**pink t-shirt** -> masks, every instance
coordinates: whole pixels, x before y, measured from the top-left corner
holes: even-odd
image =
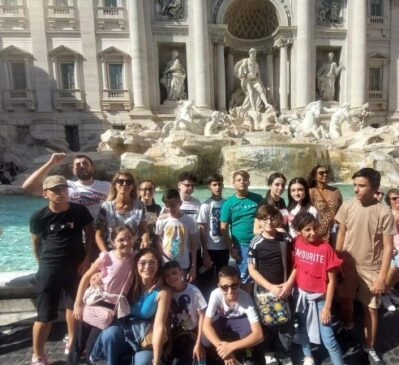
[[[298,235],[294,241],[294,267],[296,270],[296,280],[298,288],[315,293],[325,293],[327,288],[328,276],[328,271],[341,265],[342,261],[336,254],[334,250],[329,243],[323,241],[319,241],[314,244],[305,242],[302,237]]]
[[[133,264],[133,258],[124,259],[120,259],[115,256],[114,251],[108,252],[101,252],[99,256],[100,260],[99,265],[100,274],[103,285],[103,289],[107,292],[111,294],[120,294],[121,291],[127,279],[129,279],[124,289],[123,294],[127,295],[131,287],[132,283],[132,274],[128,274],[132,272]]]

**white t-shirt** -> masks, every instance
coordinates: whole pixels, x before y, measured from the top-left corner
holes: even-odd
[[[198,233],[197,225],[188,215],[184,214],[178,218],[171,217],[159,218],[157,219],[155,233],[160,236],[162,241],[163,255],[165,261],[174,260],[178,261],[182,269],[188,269],[190,266],[190,242],[189,240],[190,236]]]
[[[197,223],[203,224],[207,224],[207,245],[209,250],[220,250],[227,249],[222,239],[220,231],[220,216],[221,208],[225,200],[226,199],[218,200],[210,198],[203,203],[201,205],[197,220]]]
[[[108,195],[109,191],[111,187],[111,183],[104,181],[94,180],[93,184],[89,185],[84,185],[79,181],[75,181],[67,180],[69,188],[68,187],[69,201],[71,202],[85,206],[88,209],[94,220],[96,220],[101,205],[106,199]]]
[[[206,312],[206,317],[213,318],[217,315],[221,316],[228,319],[232,319],[240,317],[246,315],[250,323],[254,323],[259,322],[258,315],[255,309],[254,304],[252,299],[246,292],[239,288],[239,292],[237,300],[231,307],[225,301],[223,293],[220,288],[216,288],[211,294]]]
[[[187,286],[185,290],[181,292],[173,292],[170,308],[172,327],[184,331],[191,331],[197,329],[199,318],[198,312],[206,308],[207,304],[200,290],[195,286],[187,282]]]
[[[196,223],[199,212],[201,204],[201,202],[197,199],[193,197],[192,196],[190,201],[182,201],[182,203],[180,207],[180,210],[191,218],[195,221]]]
[[[297,233],[294,229],[292,225],[292,223],[296,215],[300,212],[301,207],[298,203],[297,206],[289,212],[288,216],[289,234],[294,238],[296,237]],[[319,221],[319,215],[317,209],[313,206],[311,204],[307,210],[307,212],[311,214]]]

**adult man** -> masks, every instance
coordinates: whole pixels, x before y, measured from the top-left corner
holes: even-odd
[[[96,219],[102,202],[106,200],[111,184],[106,181],[101,181],[93,179],[94,167],[93,161],[87,155],[81,154],[74,156],[72,169],[74,176],[78,179],[77,181],[67,180],[68,184],[68,190],[69,202],[80,204],[86,206],[95,221]],[[37,195],[42,195],[42,185],[45,178],[49,171],[55,166],[60,164],[66,157],[66,153],[53,153],[48,161],[38,169],[31,174],[25,181],[22,186],[25,191]]]

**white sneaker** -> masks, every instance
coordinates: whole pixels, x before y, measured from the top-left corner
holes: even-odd
[[[291,359],[291,358],[288,357],[286,358],[281,359],[281,365],[293,365],[293,363]]]
[[[384,309],[390,312],[392,312],[396,311],[396,307],[395,306],[392,302],[390,297],[387,293],[387,295],[383,295],[381,299],[382,307],[383,305]]]
[[[313,357],[308,356],[304,358],[304,360],[303,365],[315,365],[315,363]]]
[[[266,365],[278,365],[278,361],[274,354],[272,353],[269,353],[265,354],[265,361]]]

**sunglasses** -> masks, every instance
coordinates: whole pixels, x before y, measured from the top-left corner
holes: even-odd
[[[374,194],[381,196],[379,195],[383,196],[385,194],[382,192],[377,192]]]
[[[238,283],[234,283],[230,285],[220,285],[220,287],[224,292],[228,292],[229,289],[233,290],[237,290],[240,286],[240,284]]]
[[[129,179],[116,179],[115,182],[117,184],[122,185],[126,184],[124,185],[132,185],[133,183],[133,181]]]
[[[395,201],[399,199],[399,196],[392,196],[394,197],[390,197],[390,201],[391,200]]]
[[[145,192],[150,192],[150,193],[154,192],[155,189],[153,188],[141,188],[138,190]]]
[[[318,174],[321,175],[327,175],[331,172],[329,171],[318,171]]]

